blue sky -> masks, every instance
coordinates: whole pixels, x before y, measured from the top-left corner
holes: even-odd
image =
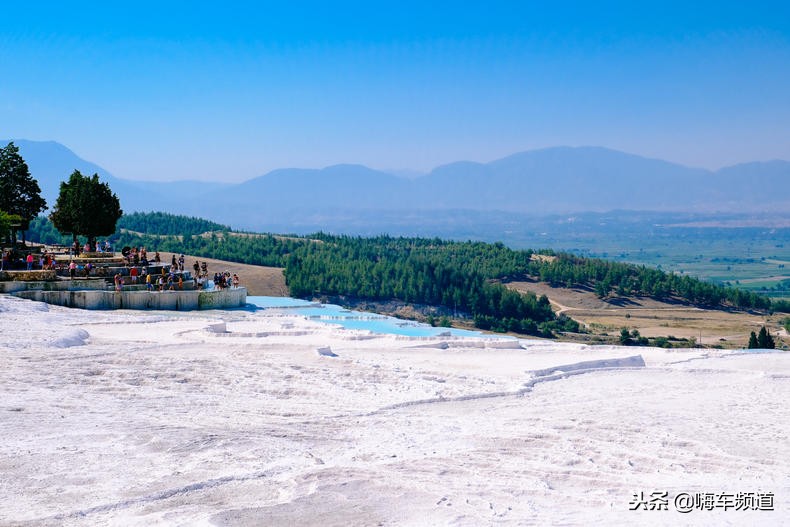
[[[501,2],[479,3],[398,1],[376,5],[370,2],[234,3],[88,3],[48,2],[3,4],[0,22],[0,137],[58,141],[122,178],[169,180],[185,178],[242,181],[280,167],[320,167],[340,163],[361,163],[375,168],[427,170],[454,160],[488,161],[519,151],[558,145],[597,145],[710,169],[751,160],[790,159],[790,9],[785,2],[684,2]]]

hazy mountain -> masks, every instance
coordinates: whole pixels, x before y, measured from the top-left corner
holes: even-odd
[[[54,203],[58,195],[60,182],[66,180],[75,169],[87,175],[98,173],[101,180],[109,182],[115,192],[117,186],[123,184],[101,167],[78,157],[70,150],[61,144],[53,141],[42,142],[20,139],[13,141],[20,151],[20,155],[24,158],[30,170],[32,176],[37,180],[42,191],[42,195],[50,206]],[[8,144],[9,140],[1,140],[0,145],[4,146]]]
[[[307,232],[321,229],[349,233],[425,232],[429,225],[446,226],[460,222],[472,226],[487,221],[482,213],[496,211],[516,216],[492,215],[503,220],[502,229],[518,228],[517,216],[591,211],[634,210],[696,212],[756,212],[785,211],[790,205],[790,161],[752,162],[715,171],[693,168],[598,147],[559,147],[518,153],[489,163],[461,162],[444,165],[421,177],[406,177],[357,165],[338,165],[320,169],[279,169],[239,184],[228,184],[180,181],[167,183],[138,182],[116,178],[100,167],[82,159],[58,143],[20,140],[16,142],[49,203],[53,204],[60,183],[76,168],[87,174],[98,173],[120,197],[124,211],[157,210],[200,216],[244,229]]]
[[[169,211],[174,210],[182,211],[181,204],[200,201],[204,195],[215,192],[230,185],[223,183],[210,183],[191,181],[163,182],[149,182],[128,180],[115,177],[102,167],[81,158],[62,144],[52,141],[33,141],[15,138],[14,144],[18,147],[30,170],[32,176],[37,180],[49,207],[45,212],[49,213],[57,198],[61,182],[66,181],[75,169],[88,176],[97,173],[103,182],[107,182],[120,199],[122,209],[127,212],[140,211]],[[4,146],[8,144],[9,140],[0,140],[0,145]]]
[[[408,169],[384,169],[380,171],[400,177],[408,179],[414,179],[425,176],[426,172],[416,170]]]
[[[687,185],[695,185],[711,173],[706,171],[601,148],[591,147],[558,147],[520,153],[485,164],[463,162],[439,167],[420,181],[423,191],[435,195],[440,206],[481,210],[495,209],[518,212],[546,213],[619,209],[677,210],[693,205],[696,199],[689,199],[680,192]]]
[[[411,188],[410,183],[405,179],[359,165],[335,165],[320,170],[310,169],[280,169],[238,185],[237,189],[239,196],[234,196],[234,202],[240,199],[252,200],[255,204],[264,204],[274,206],[284,203],[301,208],[317,208],[321,209],[350,208],[371,210],[381,208],[388,200],[401,201],[407,196]]]

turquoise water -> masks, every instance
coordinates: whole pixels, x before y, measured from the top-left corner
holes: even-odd
[[[250,296],[247,296],[247,302],[261,308],[283,308],[306,307],[314,305],[316,303],[304,300],[287,297]]]
[[[288,309],[288,313],[304,316],[310,319],[325,323],[339,325],[346,329],[359,330],[366,330],[380,334],[389,334],[416,337],[423,337],[448,335],[466,337],[507,338],[514,338],[505,336],[485,334],[481,332],[451,328],[433,327],[429,325],[387,316],[350,310],[333,304],[319,304],[297,299],[280,297],[248,296],[247,300],[248,304],[265,309]]]

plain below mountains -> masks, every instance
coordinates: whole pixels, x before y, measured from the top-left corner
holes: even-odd
[[[81,158],[60,143],[14,140],[50,206],[55,202],[60,184],[75,168],[86,174],[97,173],[118,194],[124,211],[160,211],[204,217],[241,229],[306,233],[320,230],[362,234],[392,232],[388,225],[399,225],[397,233],[417,232],[427,219],[451,218],[455,221],[476,221],[495,211],[499,218],[616,210],[672,212],[786,212],[790,204],[790,161],[776,161],[745,163],[715,171],[693,168],[598,147],[557,147],[518,153],[489,163],[459,162],[441,166],[421,177],[405,177],[356,165],[338,165],[320,169],[279,169],[239,184],[213,183],[191,181],[145,182],[122,179]]]

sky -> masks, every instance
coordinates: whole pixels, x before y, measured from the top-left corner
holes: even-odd
[[[790,2],[425,2],[393,2],[211,2],[15,2],[2,4],[0,35],[0,137],[57,141],[123,179],[243,181],[283,167],[319,168],[340,163],[357,163],[380,169],[405,169],[426,172],[439,165],[460,160],[487,162],[516,152],[553,146],[599,146],[709,169],[755,160],[790,159]]]

